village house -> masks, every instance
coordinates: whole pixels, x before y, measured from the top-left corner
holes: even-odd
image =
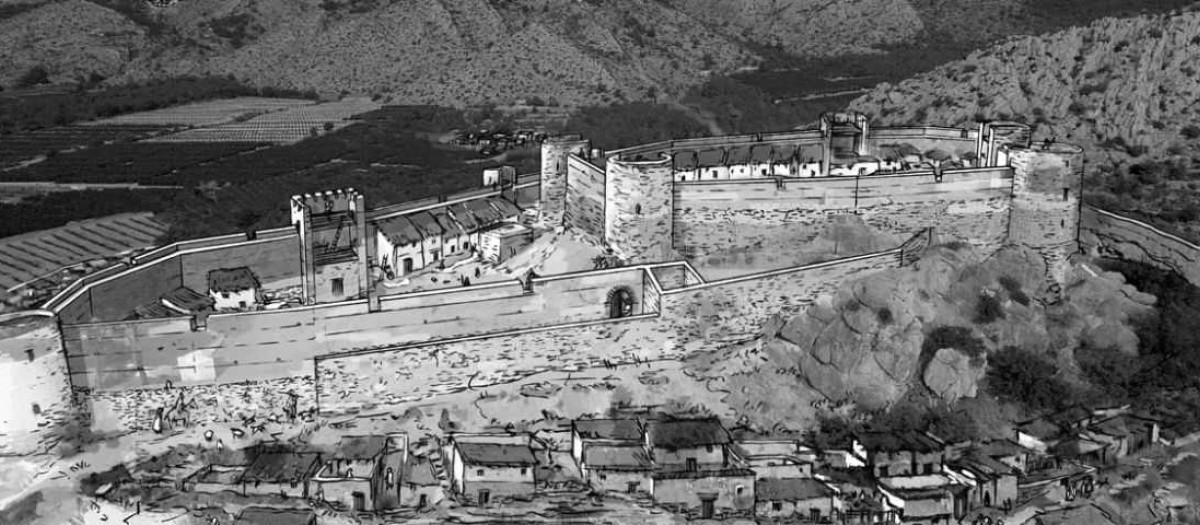
[[[653,488],[651,480],[654,470],[654,465],[647,451],[640,445],[593,445],[586,448],[583,453],[583,460],[580,464],[580,470],[586,483],[596,490],[614,492],[623,492],[631,494],[642,492],[650,492]]]
[[[400,506],[422,509],[435,505],[444,500],[444,492],[435,471],[433,463],[428,456],[410,456],[404,465],[401,477],[402,488]]]
[[[213,299],[215,310],[239,310],[256,307],[261,301],[261,291],[259,281],[250,269],[246,267],[238,267],[236,268],[211,270],[207,276],[209,296]]]
[[[877,478],[904,476],[929,475],[941,472],[944,462],[944,443],[933,437],[917,431],[894,431],[890,432],[863,432],[856,436],[852,448],[854,454],[863,460],[872,470],[873,475]]]
[[[399,434],[342,437],[326,459],[323,467],[312,480],[316,487],[314,496],[329,503],[338,505],[357,512],[385,510],[395,508],[399,505],[401,486],[400,474],[407,459],[407,435]]]
[[[320,467],[320,455],[315,453],[283,452],[266,452],[257,455],[254,460],[241,475],[239,482],[242,495],[279,495],[289,498],[308,498],[310,480]]]
[[[985,507],[999,507],[1010,510],[1016,502],[1018,495],[1018,471],[1013,467],[977,451],[973,451],[964,456],[949,462],[947,470],[967,478],[971,487],[968,504],[970,508]]]
[[[648,421],[645,436],[647,447],[651,452],[652,458],[659,469],[694,471],[704,469],[723,468],[729,466],[731,458],[729,448],[732,442],[731,436],[718,419],[674,419]]]
[[[760,479],[755,488],[756,505],[755,512],[757,516],[776,518],[799,518],[814,522],[832,522],[842,513],[842,501],[836,489],[822,481],[810,478],[797,479]]]
[[[826,483],[838,491],[841,502],[841,523],[848,524],[863,525],[895,522],[898,510],[891,505],[880,490],[868,467],[835,468],[826,464],[814,471],[814,478]]]
[[[443,237],[445,230],[430,211],[420,211],[406,216],[422,237],[421,247],[423,266],[436,266],[443,257]]]
[[[744,515],[752,513],[755,505],[755,473],[751,470],[742,468],[713,466],[705,469],[695,470],[663,469],[655,472],[652,479],[653,485],[651,492],[656,502],[665,507],[694,514],[705,519],[721,516],[736,515]]]
[[[813,478],[813,467],[818,455],[816,451],[802,445],[794,439],[780,439],[753,435],[742,432],[734,431],[734,443],[731,448],[733,455],[749,468],[755,472],[758,479],[778,478]]]
[[[901,523],[917,525],[948,525],[962,519],[969,510],[969,487],[958,482],[947,474],[934,474],[883,478],[878,480],[880,491],[884,494],[890,505],[898,509],[898,513]]]
[[[375,221],[377,255],[379,267],[391,278],[402,277],[425,266],[422,249],[422,238],[420,233],[408,219],[402,216],[397,216]]]
[[[460,251],[467,252],[478,252],[479,238],[480,232],[484,227],[479,219],[462,203],[458,203],[449,206],[444,209],[451,219],[458,223],[465,232],[465,238],[460,241]]]
[[[537,486],[536,473],[538,462],[531,444],[531,437],[527,435],[458,434],[450,436],[443,457],[447,458],[451,485],[464,503],[484,506],[507,499],[531,497],[535,492]]]
[[[533,243],[533,231],[524,225],[513,223],[505,223],[493,227],[482,232],[480,238],[480,252],[484,260],[497,264],[502,263],[528,247]]]
[[[1083,436],[1096,442],[1105,444],[1108,458],[1114,460],[1141,451],[1160,440],[1161,426],[1157,419],[1142,415],[1128,414],[1121,414],[1095,422],[1089,426],[1082,432]]]
[[[572,456],[578,465],[582,463],[584,451],[589,447],[597,445],[606,446],[645,446],[645,433],[641,422],[633,419],[583,419],[572,421],[571,426]]]

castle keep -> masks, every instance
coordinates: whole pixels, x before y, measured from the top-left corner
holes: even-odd
[[[293,197],[291,227],[175,243],[79,280],[43,305],[36,329],[13,328],[3,344],[0,373],[15,374],[32,363],[52,377],[44,383],[60,401],[72,387],[88,401],[90,410],[115,414],[128,427],[145,428],[156,407],[172,402],[181,390],[203,398],[198,407],[219,407],[234,392],[274,406],[296,395],[304,406],[327,412],[351,412],[509,380],[545,370],[685,356],[756,336],[769,316],[793,314],[850,279],[913,262],[931,242],[960,241],[992,251],[1007,243],[1032,247],[1049,262],[1048,287],[1064,278],[1067,258],[1079,250],[1082,153],[1076,146],[1032,142],[1029,127],[1009,122],[981,124],[975,129],[929,127],[873,128],[861,114],[824,115],[818,129],[658,142],[609,152],[593,149],[584,137],[560,137],[543,143],[541,174],[444,202],[368,210],[363,196],[351,189]],[[405,293],[389,293],[373,281],[381,274],[405,275],[450,254],[469,253],[496,229],[510,231],[520,222],[538,234],[564,228],[610,250],[624,265],[605,269],[579,268],[553,275],[514,275],[508,280]],[[173,298],[204,297],[212,270],[247,270],[264,304],[236,310],[214,311],[172,303]],[[40,413],[19,414],[22,429],[59,407],[48,398]]]

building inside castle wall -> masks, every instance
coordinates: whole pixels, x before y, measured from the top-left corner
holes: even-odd
[[[604,241],[605,210],[605,196],[606,178],[605,171],[579,156],[571,155],[568,162],[567,189],[564,221],[566,225],[589,236],[596,241]]]

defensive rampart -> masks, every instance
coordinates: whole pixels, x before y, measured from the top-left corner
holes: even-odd
[[[674,249],[697,260],[720,264],[722,259],[750,254],[758,259],[757,263],[781,267],[877,251],[895,246],[923,228],[935,227],[943,238],[957,238],[988,247],[1002,243],[1007,232],[1012,174],[1008,167],[944,170],[940,181],[932,171],[900,174],[799,179],[751,179],[674,183]]]
[[[900,249],[892,250],[820,264],[665,290],[653,274],[673,275],[680,267],[661,272],[647,272],[647,301],[657,294],[661,311],[626,318],[567,324],[376,350],[322,356],[317,359],[317,390],[321,412],[340,413],[420,400],[431,396],[517,380],[547,370],[574,370],[614,363],[676,358],[757,336],[762,323],[772,314],[794,312],[850,279],[900,264]],[[680,280],[695,282],[687,271],[682,272]]]
[[[384,345],[392,345],[506,331],[523,328],[597,320],[609,316],[610,293],[624,288],[636,314],[644,307],[643,287],[645,268],[633,267],[534,278],[531,290],[516,280],[449,289],[381,297],[379,311],[370,312],[366,300],[266,311],[212,315],[203,320],[184,317],[62,326],[63,338],[74,386],[105,390],[174,384],[187,385],[281,378],[311,372],[311,359],[316,355]]]
[[[270,231],[264,236],[249,240],[243,235],[203,239],[193,243],[182,243],[151,252],[133,259],[131,264],[126,263],[86,277],[59,293],[46,304],[46,308],[56,312],[64,324],[117,321],[128,318],[137,306],[157,302],[160,296],[184,285],[199,293],[207,293],[207,272],[214,269],[244,266],[252,270],[266,289],[283,288],[299,284],[299,251],[294,230],[288,228],[286,233],[276,230]]]
[[[1117,258],[1148,263],[1180,274],[1193,284],[1200,285],[1200,246],[1174,235],[1161,231],[1146,223],[1085,205],[1081,212],[1080,241],[1081,249],[1094,255]]]

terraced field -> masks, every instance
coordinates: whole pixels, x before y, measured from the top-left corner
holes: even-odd
[[[314,105],[315,101],[299,99],[254,97],[240,97],[236,98],[200,102],[148,111],[138,112],[80,124],[81,127],[104,126],[189,126],[200,127],[224,124],[243,118]]]
[[[165,184],[160,179],[181,169],[202,166],[219,160],[236,156],[260,148],[263,144],[247,143],[205,143],[195,144],[128,142],[91,147],[78,151],[59,154],[28,166],[0,172],[0,181],[17,182],[47,181],[64,183],[75,182],[98,183],[138,183],[152,185]]]
[[[8,168],[44,155],[85,147],[116,142],[126,142],[142,139],[177,130],[177,126],[158,124],[132,125],[99,125],[65,126],[0,136],[0,169]]]
[[[114,256],[133,250],[151,247],[167,229],[167,225],[158,221],[149,213],[130,213],[70,223],[62,227],[38,231],[0,239],[0,289],[7,290],[52,272],[60,268],[100,258]]]
[[[294,143],[311,136],[314,129],[322,133],[343,128],[353,123],[349,119],[356,115],[379,109],[382,105],[367,98],[349,98],[338,101],[305,105],[265,114],[243,121],[196,128],[152,138],[146,142],[266,142],[280,144]]]

